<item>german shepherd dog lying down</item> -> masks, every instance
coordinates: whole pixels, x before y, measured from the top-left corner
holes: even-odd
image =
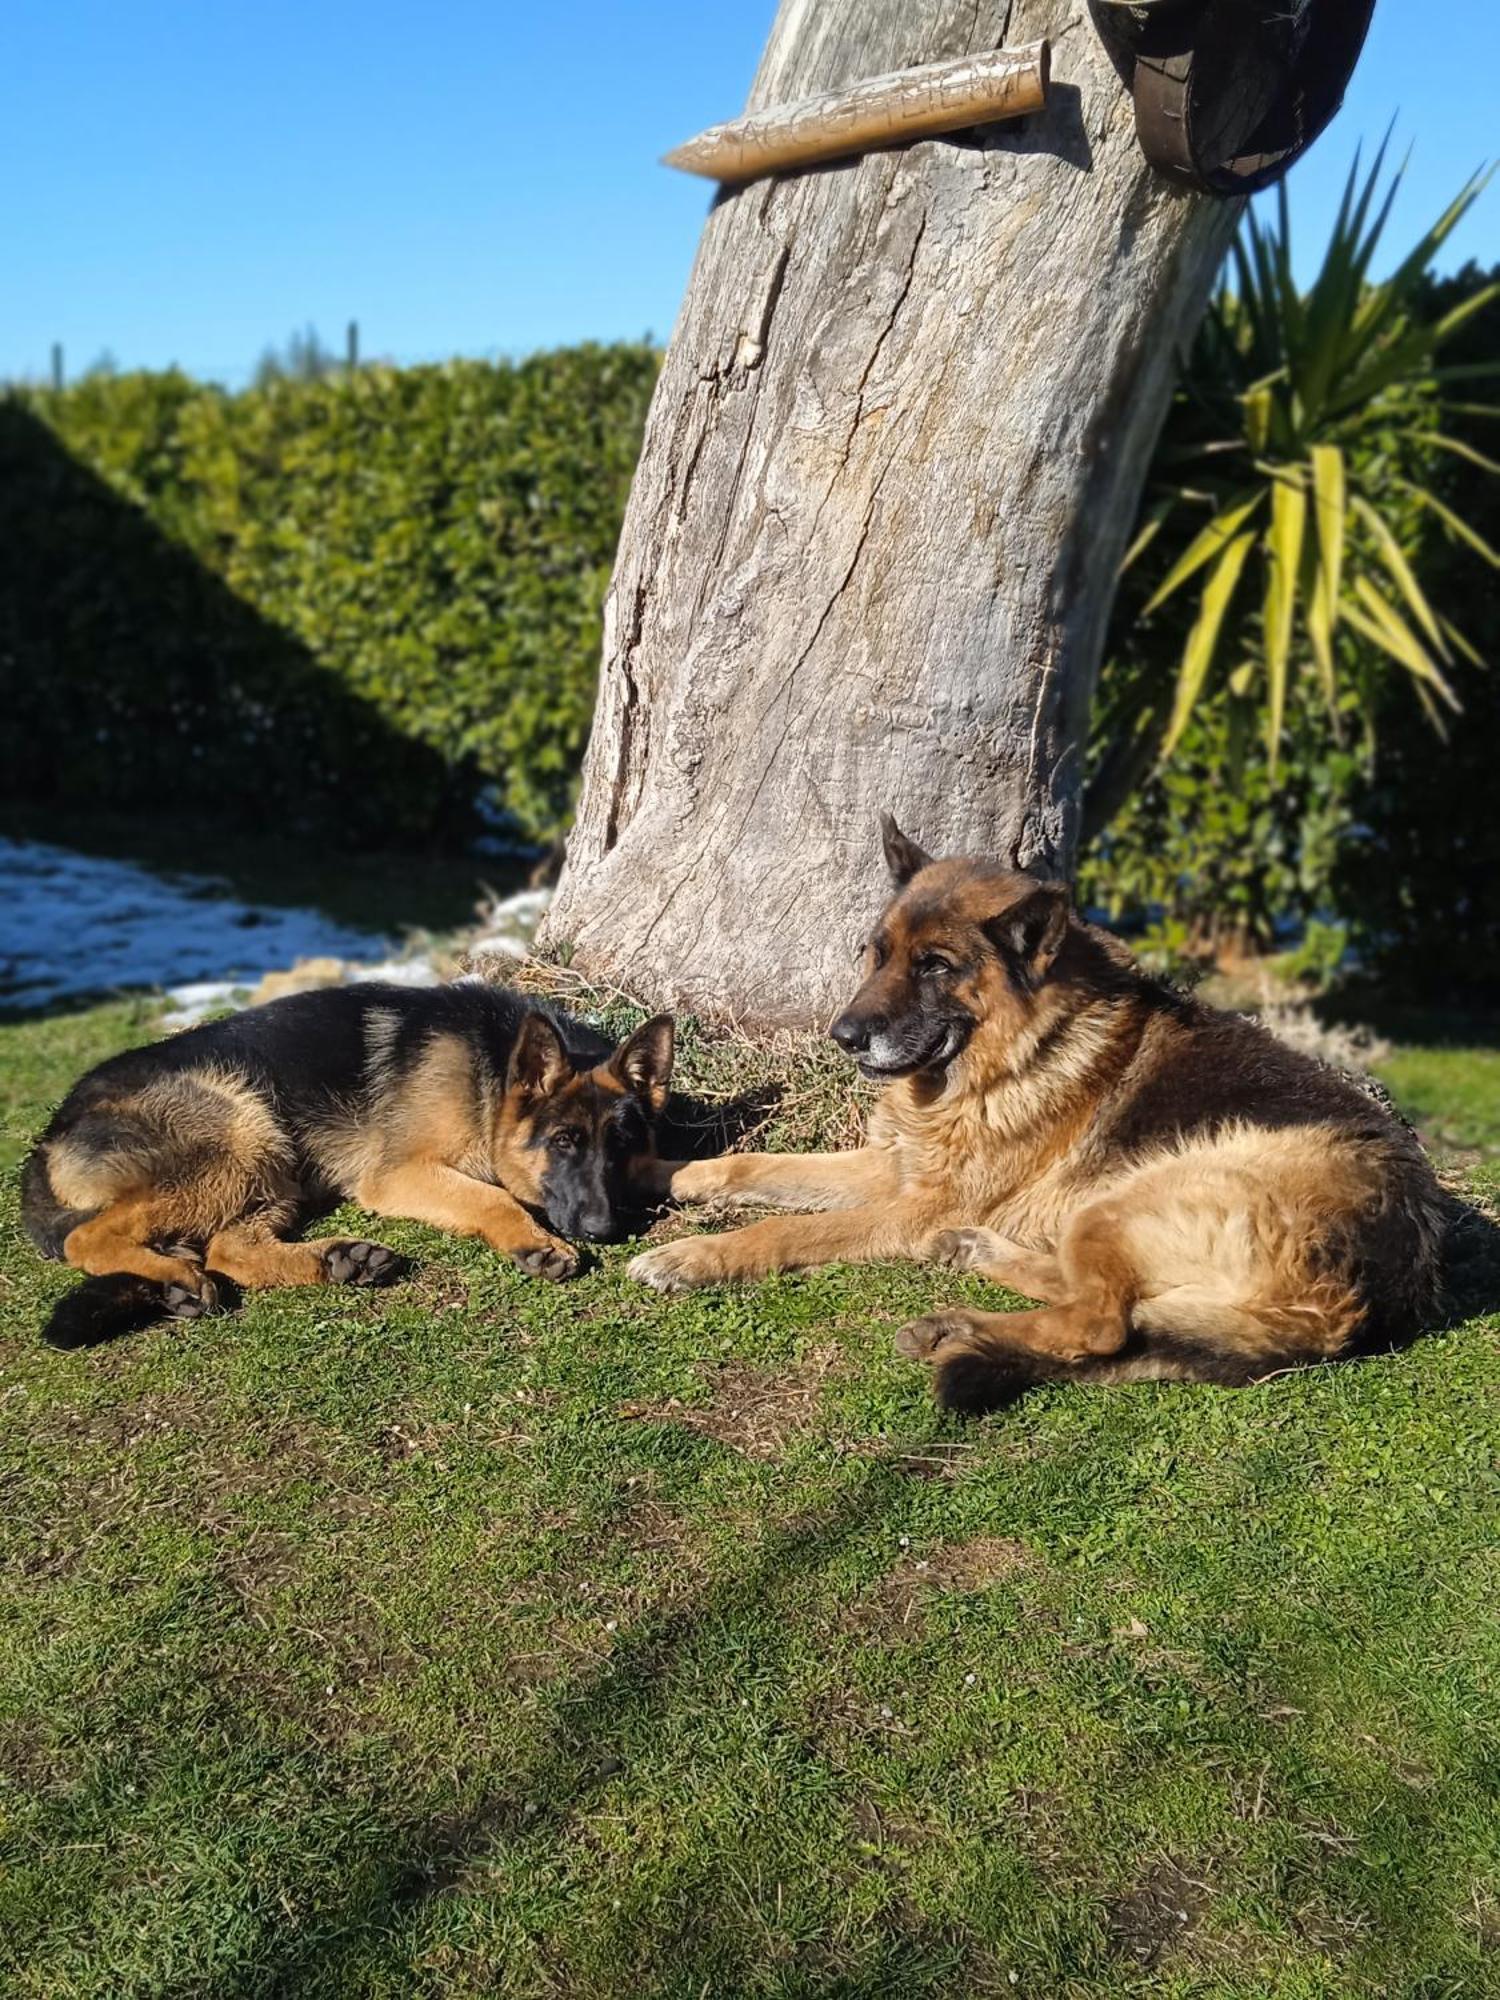
[[[564,1237],[610,1238],[637,1192],[634,1172],[654,1156],[654,1123],[666,1100],[675,1037],[671,1017],[651,1019],[618,1048],[583,1023],[505,989],[470,983],[420,990],[372,982],[290,996],[105,1061],[76,1084],[25,1163],[22,1218],[38,1249],[89,1274],[55,1309],[45,1336],[56,1347],[81,1347],[165,1317],[194,1318],[216,1307],[221,1279],[241,1287],[383,1282],[398,1273],[399,1259],[380,1244],[342,1239],[288,1240],[300,1220],[341,1200],[479,1238],[538,1278],[565,1279],[580,1261]]]
[[[897,892],[869,939],[863,982],[830,1033],[883,1088],[862,1149],[834,1155],[728,1157],[660,1168],[660,1186],[678,1199],[817,1211],[669,1243],[634,1259],[632,1275],[667,1292],[839,1260],[911,1257],[979,1275],[1045,1304],[1036,1310],[998,1314],[950,1306],[902,1329],[899,1348],[934,1365],[937,1399],[955,1409],[986,1411],[1041,1381],[1193,1380],[1241,1384],[1274,1371],[1388,1346],[1415,1335],[1439,1313],[1443,1197],[1417,1141],[1354,1085],[1240,1017],[1219,1013],[1150,979],[1116,940],[1071,914],[1066,888],[980,859],[932,860],[886,819],[885,852]]]

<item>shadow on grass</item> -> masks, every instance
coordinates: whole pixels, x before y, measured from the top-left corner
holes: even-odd
[[[468,917],[482,876],[501,889],[517,885],[525,862],[481,864],[462,853],[472,825],[473,774],[401,729],[318,658],[298,636],[245,601],[214,569],[70,452],[60,435],[20,398],[0,396],[0,835],[54,843],[93,855],[224,877],[237,895],[262,902],[312,905],[363,929],[448,928]],[[170,483],[155,466],[149,471],[170,503]]]
[[[66,1020],[83,1015],[109,1003],[129,1003],[137,1009],[143,1036],[162,1004],[153,991],[121,990],[68,993],[35,1003],[15,1004],[0,995],[0,1028]]]
[[[1470,1319],[1500,1313],[1500,1224],[1492,1213],[1451,1193],[1448,1202],[1448,1234],[1445,1249],[1445,1282],[1448,1299],[1447,1325],[1456,1325]]]
[[[391,1829],[389,1854],[371,1862],[349,1891],[343,1914],[289,1949],[266,1974],[266,1991],[336,1988],[363,1967],[369,1953],[437,1898],[461,1890],[503,1852],[553,1845],[575,1815],[599,1800],[622,1770],[627,1738],[669,1711],[678,1693],[673,1676],[691,1659],[696,1677],[728,1679],[742,1669],[747,1647],[780,1629],[795,1629],[794,1596],[802,1581],[858,1543],[871,1526],[886,1519],[910,1476],[894,1456],[868,1463],[855,1487],[832,1504],[768,1534],[751,1563],[710,1587],[695,1604],[650,1618],[622,1638],[608,1662],[564,1694],[547,1736],[521,1775],[464,1811],[412,1819]],[[894,1975],[957,1969],[961,1945],[937,1929],[915,1924],[881,1939],[878,1963],[836,1988],[840,1993],[889,1992]],[[752,1955],[749,1940],[730,1939],[708,1900],[671,1943],[720,1982]],[[634,1917],[619,1924],[620,1965],[630,1965],[642,1942]]]
[[[1339,986],[1335,992],[1313,1003],[1315,1014],[1326,1023],[1347,1026],[1365,1026],[1397,1044],[1426,1048],[1500,1050],[1500,1008],[1469,1006],[1455,1007],[1393,1000],[1376,984],[1367,980],[1353,980]]]

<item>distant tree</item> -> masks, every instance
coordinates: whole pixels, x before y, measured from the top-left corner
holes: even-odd
[[[281,349],[268,344],[256,365],[253,379],[255,387],[264,387],[275,381],[316,381],[338,373],[344,365],[341,357],[324,343],[316,328],[310,322],[303,330],[292,332]]]

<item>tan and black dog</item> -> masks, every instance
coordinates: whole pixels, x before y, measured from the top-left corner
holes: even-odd
[[[1239,1384],[1292,1365],[1351,1355],[1412,1337],[1439,1314],[1443,1197],[1416,1139],[1349,1080],[1280,1044],[1252,1022],[1208,1008],[1149,978],[1119,942],[1073,915],[1065,887],[979,859],[932,860],[886,819],[885,853],[897,891],[870,938],[863,984],[830,1033],[884,1089],[862,1150],[825,1156],[741,1156],[661,1168],[661,1185],[679,1199],[817,1211],[668,1243],[633,1260],[632,1275],[667,1291],[838,1261],[912,1256],[978,1274],[1046,1304],[1040,1310],[995,1314],[954,1306],[904,1328],[902,1351],[935,1364],[938,1398],[954,1408],[991,1409],[1038,1380],[1187,1379]]]
[[[54,1346],[81,1347],[164,1317],[193,1318],[217,1305],[216,1277],[244,1287],[385,1282],[400,1264],[382,1245],[345,1239],[287,1240],[300,1219],[339,1200],[481,1238],[528,1273],[555,1280],[572,1275],[580,1259],[563,1237],[610,1238],[637,1193],[636,1172],[654,1159],[654,1124],[666,1101],[675,1038],[671,1017],[651,1019],[618,1048],[585,1024],[506,989],[471,983],[421,990],[373,982],[294,995],[107,1060],[76,1084],[31,1154],[23,1173],[23,1222],[37,1247],[90,1275],[57,1305],[45,1333]]]

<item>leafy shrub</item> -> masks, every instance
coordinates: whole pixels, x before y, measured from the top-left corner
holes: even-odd
[[[1292,691],[1304,679],[1319,688],[1336,732],[1351,659],[1359,713],[1370,714],[1377,686],[1400,670],[1435,726],[1458,703],[1447,676],[1457,654],[1472,660],[1472,647],[1421,585],[1417,555],[1430,522],[1480,554],[1483,539],[1430,488],[1448,456],[1468,449],[1443,429],[1469,407],[1453,396],[1466,371],[1446,366],[1459,334],[1490,301],[1482,288],[1437,313],[1427,272],[1436,253],[1476,200],[1488,176],[1473,179],[1384,281],[1368,278],[1400,176],[1377,203],[1384,147],[1361,182],[1357,157],[1320,267],[1305,294],[1293,281],[1290,216],[1284,183],[1273,228],[1248,210],[1220,288],[1197,332],[1155,453],[1115,621],[1109,671],[1118,721],[1107,756],[1096,760],[1086,819],[1098,831],[1144,771],[1171,758],[1195,711],[1211,701],[1262,722],[1273,779]],[[1151,621],[1165,609],[1165,632]]]
[[[1500,991],[1500,822],[1488,790],[1500,743],[1500,429],[1491,384],[1500,369],[1500,270],[1435,281],[1424,270],[1438,240],[1473,196],[1468,189],[1382,286],[1363,279],[1383,211],[1367,226],[1374,176],[1351,191],[1321,275],[1301,300],[1291,286],[1286,211],[1274,233],[1253,227],[1190,356],[1157,452],[1091,718],[1082,884],[1086,898],[1190,955],[1267,943],[1299,927],[1328,962],[1340,937],[1388,984],[1435,997]],[[1263,571],[1256,593],[1210,592],[1222,571],[1232,586],[1241,566]],[[1297,387],[1312,366],[1318,395]]]
[[[1351,831],[1366,766],[1361,750],[1330,741],[1322,706],[1309,691],[1300,691],[1284,724],[1281,766],[1273,781],[1263,740],[1241,712],[1213,703],[1194,714],[1171,761],[1140,785],[1081,859],[1080,897],[1118,921],[1140,923],[1155,915],[1179,935],[1186,955],[1269,947],[1282,927],[1302,924],[1334,906],[1336,869]]]
[[[60,394],[13,395],[0,402],[0,698],[5,710],[0,785],[19,798],[142,810],[168,802],[254,825],[268,819],[344,840],[427,839],[465,827],[485,786],[530,836],[549,837],[565,824],[593,705],[602,600],[658,359],[647,346],[566,349],[512,366],[466,362],[305,382],[280,381],[234,396],[174,374],[91,378]]]
[[[1345,962],[1349,945],[1348,926],[1314,917],[1307,921],[1300,941],[1294,950],[1275,963],[1278,974],[1288,985],[1305,985],[1323,992],[1333,983]]]

